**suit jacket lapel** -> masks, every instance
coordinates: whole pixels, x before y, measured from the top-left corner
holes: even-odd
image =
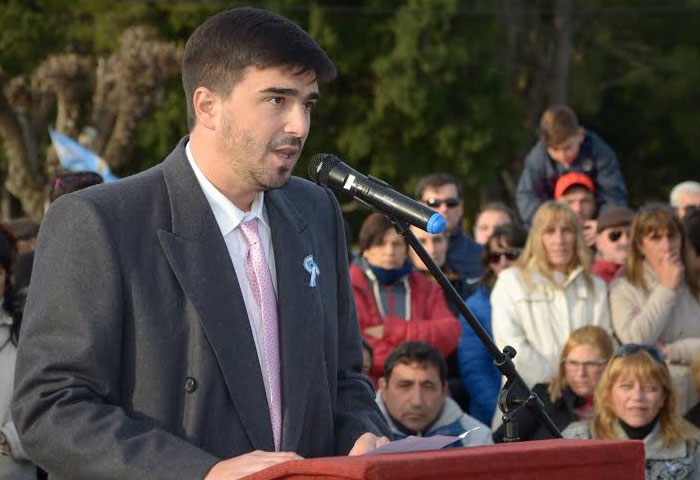
[[[163,171],[171,203],[172,231],[158,231],[159,240],[166,256],[187,297],[194,305],[203,329],[212,347],[235,407],[255,449],[274,450],[274,445],[268,409],[259,407],[267,404],[260,367],[244,302],[227,248],[210,207],[186,158],[183,139],[176,149],[163,163]]]
[[[312,359],[316,353],[312,350],[323,343],[318,337],[323,327],[317,324],[322,315],[319,289],[309,287],[310,274],[304,269],[303,259],[314,252],[315,243],[306,221],[294,207],[284,188],[266,192],[265,201],[271,228],[277,275],[278,303],[283,384],[283,426],[282,447],[283,451],[297,451],[308,397],[309,381],[311,377]]]

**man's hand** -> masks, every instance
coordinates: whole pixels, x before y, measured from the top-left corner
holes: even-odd
[[[247,476],[278,464],[293,460],[300,460],[303,458],[292,452],[269,452],[257,450],[252,452],[216,463],[206,476],[204,480],[229,480],[238,479]]]
[[[671,290],[675,291],[683,279],[684,275],[684,266],[681,258],[679,254],[669,253],[662,260],[658,266],[656,266],[656,271],[660,284]]]
[[[386,436],[378,437],[370,432],[366,432],[361,436],[357,439],[353,447],[347,456],[356,456],[361,455],[389,442],[390,441]]]

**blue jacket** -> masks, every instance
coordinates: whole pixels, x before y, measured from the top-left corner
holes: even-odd
[[[470,397],[469,414],[485,424],[490,425],[492,421],[501,384],[501,373],[495,365],[493,358],[461,314],[459,319],[462,324],[462,332],[460,341],[457,348],[459,367],[463,385]],[[490,336],[492,337],[490,292],[488,286],[482,285],[466,301],[467,306]]]
[[[568,166],[551,159],[543,142],[539,140],[526,157],[524,163],[524,168],[519,180],[516,195],[517,207],[521,217],[526,225],[530,225],[535,212],[544,201],[553,199],[555,182],[562,175],[571,171],[585,173],[591,178],[596,188],[595,195],[598,209],[604,208],[611,205],[627,205],[627,190],[616,155],[610,146],[593,132],[587,130],[577,158]]]
[[[470,237],[463,232],[460,224],[455,231],[450,234],[447,256],[447,264],[458,272],[463,275],[468,286],[473,285],[481,278],[483,268],[481,263],[482,251],[483,247]]]

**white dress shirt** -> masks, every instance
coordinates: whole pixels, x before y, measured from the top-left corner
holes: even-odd
[[[244,212],[220,192],[206,177],[198,166],[193,156],[188,142],[186,146],[186,156],[210,206],[223,236],[234,267],[246,308],[261,370],[268,402],[270,398],[269,383],[266,373],[265,360],[262,349],[261,341],[262,337],[262,321],[260,309],[253,295],[246,271],[245,264],[248,247],[242,232],[239,227],[242,222],[258,218],[258,231],[269,267],[275,292],[277,292],[277,282],[274,255],[268,218],[264,203],[264,192],[257,192],[249,212]]]

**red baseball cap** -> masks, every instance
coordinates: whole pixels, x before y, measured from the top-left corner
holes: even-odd
[[[579,185],[586,187],[591,193],[595,193],[595,187],[590,177],[585,174],[578,172],[569,172],[559,177],[555,183],[554,194],[554,199],[557,200],[572,186]]]

